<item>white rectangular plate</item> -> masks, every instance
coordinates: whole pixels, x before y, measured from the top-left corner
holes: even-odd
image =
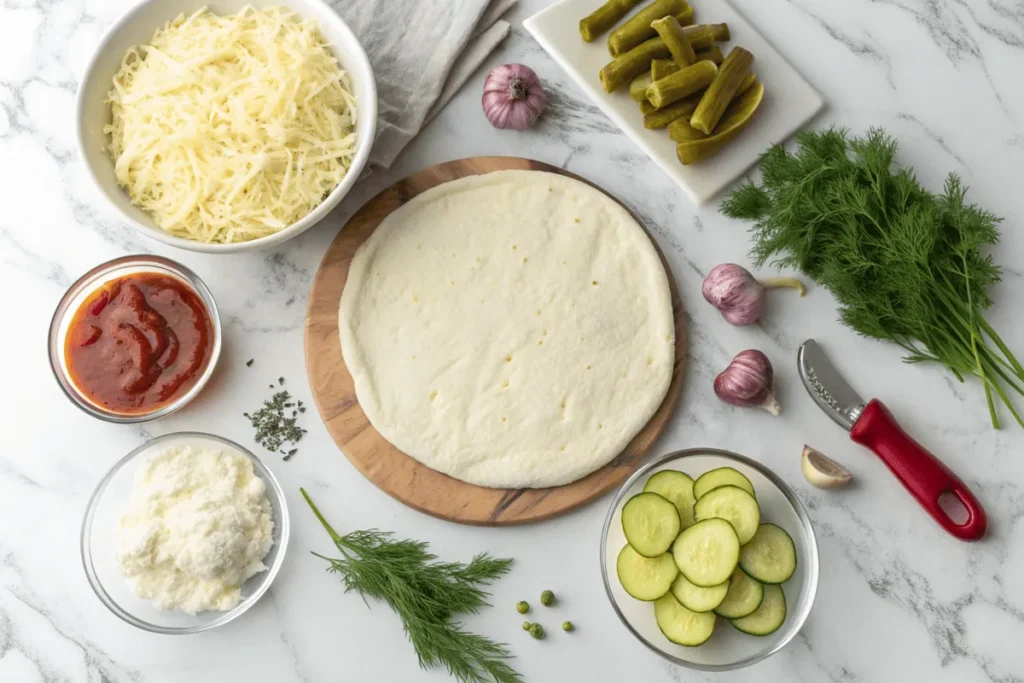
[[[566,70],[588,97],[685,191],[697,205],[703,204],[748,170],[770,144],[784,141],[820,111],[825,104],[818,92],[792,68],[780,54],[730,5],[722,0],[690,0],[698,23],[729,23],[732,41],[722,45],[724,52],[737,45],[747,49],[755,55],[754,71],[765,85],[765,97],[751,124],[721,152],[708,160],[689,166],[681,165],[676,155],[675,143],[669,139],[665,130],[648,130],[643,127],[642,116],[625,88],[611,95],[604,91],[598,75],[601,68],[611,60],[607,47],[607,33],[590,43],[583,41],[578,29],[579,20],[601,5],[604,0],[564,0],[526,19],[523,24],[545,50]],[[635,11],[649,3],[643,1]]]

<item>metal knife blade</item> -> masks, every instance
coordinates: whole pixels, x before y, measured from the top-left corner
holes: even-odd
[[[827,357],[823,350],[814,339],[809,339],[800,346],[798,353],[798,368],[801,379],[808,392],[815,401],[834,421],[847,430],[851,430],[854,425],[867,404],[846,381]]]

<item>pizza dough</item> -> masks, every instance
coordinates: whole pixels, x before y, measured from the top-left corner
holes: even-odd
[[[467,483],[496,488],[538,488],[567,484],[609,463],[648,422],[666,395],[672,376],[675,341],[671,298],[667,275],[647,234],[621,205],[584,183],[558,175],[532,171],[503,171],[451,181],[423,193],[388,216],[354,255],[341,300],[340,331],[344,360],[354,379],[357,398],[370,423],[390,443],[425,465]]]

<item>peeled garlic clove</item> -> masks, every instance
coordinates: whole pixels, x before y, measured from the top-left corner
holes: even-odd
[[[815,449],[805,445],[802,452],[801,461],[801,470],[808,482],[817,487],[825,489],[843,486],[849,483],[853,475],[844,467]]]

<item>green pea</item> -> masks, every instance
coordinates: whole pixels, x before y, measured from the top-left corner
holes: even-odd
[[[530,608],[529,604],[525,601],[521,601],[517,603],[516,608],[517,612],[521,614],[525,614],[529,612]]]
[[[566,632],[570,632],[574,630],[574,626],[571,621],[564,621],[562,624],[562,629]]]
[[[536,639],[544,639],[544,630],[541,624],[537,623],[533,623],[530,629],[531,636]]]
[[[555,596],[553,592],[549,590],[546,590],[541,593],[540,600],[541,604],[545,606],[551,606],[555,601]]]
[[[523,630],[526,631],[530,631],[532,627],[532,623],[528,621],[524,621],[522,625]]]

